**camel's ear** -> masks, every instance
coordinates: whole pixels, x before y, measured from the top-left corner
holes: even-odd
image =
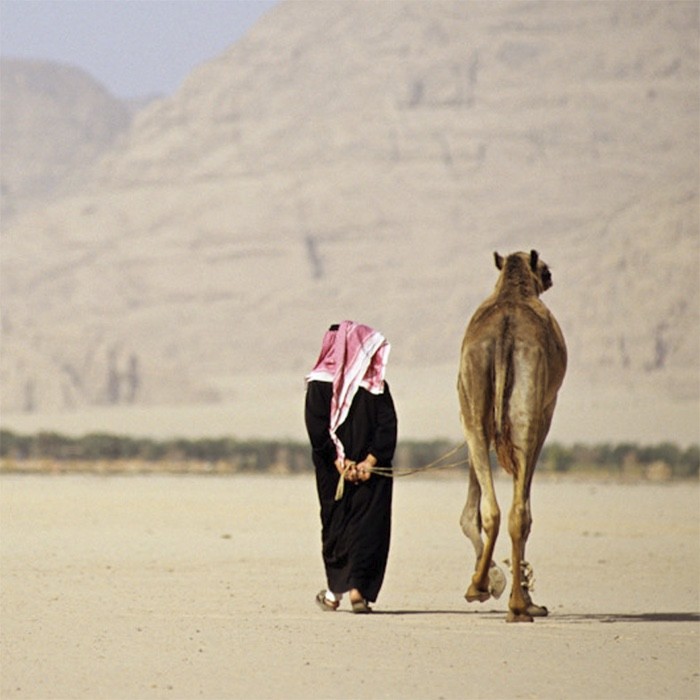
[[[539,257],[538,252],[535,250],[531,250],[530,255],[530,266],[532,271],[536,273],[537,267],[537,265]]]
[[[497,252],[494,252],[494,258],[497,269],[502,270],[503,268],[504,260],[502,256]]]

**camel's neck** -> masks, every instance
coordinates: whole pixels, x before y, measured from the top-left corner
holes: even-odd
[[[522,261],[516,258],[508,258],[496,284],[495,291],[495,295],[499,298],[513,300],[525,299],[539,296],[538,290],[535,283],[532,273],[523,265]]]

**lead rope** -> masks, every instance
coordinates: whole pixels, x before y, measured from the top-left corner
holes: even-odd
[[[375,466],[370,468],[370,472],[379,476],[389,478],[407,476],[430,470],[454,468],[468,463],[468,458],[459,460],[445,464],[441,464],[467,444],[463,442],[442,456],[430,463],[421,467],[411,468],[406,468],[398,470],[392,467],[385,467]],[[341,473],[336,491],[335,500],[337,501],[342,498],[344,491],[345,475],[351,466],[349,463]]]
[[[345,475],[352,465],[352,463],[348,463],[340,474],[339,480],[336,491],[335,497],[335,501],[338,501],[342,499],[344,493]]]

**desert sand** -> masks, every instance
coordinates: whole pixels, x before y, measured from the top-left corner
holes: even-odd
[[[0,476],[2,636],[1,695],[3,699],[294,698],[696,698],[700,695],[699,490],[698,483],[627,484],[535,478],[534,523],[528,555],[535,568],[535,601],[548,606],[552,614],[531,624],[505,623],[506,598],[468,605],[462,597],[473,565],[473,552],[457,526],[466,487],[457,475],[441,478],[414,477],[396,481],[392,549],[384,587],[371,616],[351,615],[346,602],[337,613],[323,613],[312,602],[323,583],[317,503],[312,477]],[[499,560],[509,555],[504,531],[495,550]],[[498,481],[503,508],[509,503],[510,484]]]

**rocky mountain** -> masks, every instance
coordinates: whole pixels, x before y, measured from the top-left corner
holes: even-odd
[[[93,165],[86,159],[82,187],[4,224],[2,260],[2,407],[8,418],[100,406],[210,405],[217,411],[233,405],[231,431],[241,430],[247,414],[256,416],[248,432],[299,430],[250,406],[277,391],[279,401],[298,410],[300,379],[315,357],[324,327],[344,317],[380,327],[393,343],[392,362],[419,433],[422,413],[448,414],[458,431],[454,380],[462,334],[471,312],[496,282],[491,252],[536,248],[553,269],[554,285],[545,298],[561,323],[569,345],[570,436],[576,439],[576,406],[582,399],[594,412],[641,402],[681,408],[683,440],[697,436],[700,333],[698,135],[699,96],[698,5],[686,2],[365,2],[299,0],[280,4],[226,53],[194,71],[178,92],[143,109],[123,136]],[[675,420],[652,414],[651,421],[673,440]],[[11,188],[19,176],[2,166]],[[294,376],[296,383],[269,378]]]
[[[88,166],[113,145],[129,126],[131,118],[128,106],[112,96],[98,83],[83,71],[74,67],[42,61],[15,60],[4,57],[0,63],[0,87],[2,94],[0,105],[0,123],[3,127],[0,142],[0,158],[2,165],[2,210],[3,220],[25,209],[30,209],[48,198],[68,189],[71,184],[78,185],[84,182]]]

